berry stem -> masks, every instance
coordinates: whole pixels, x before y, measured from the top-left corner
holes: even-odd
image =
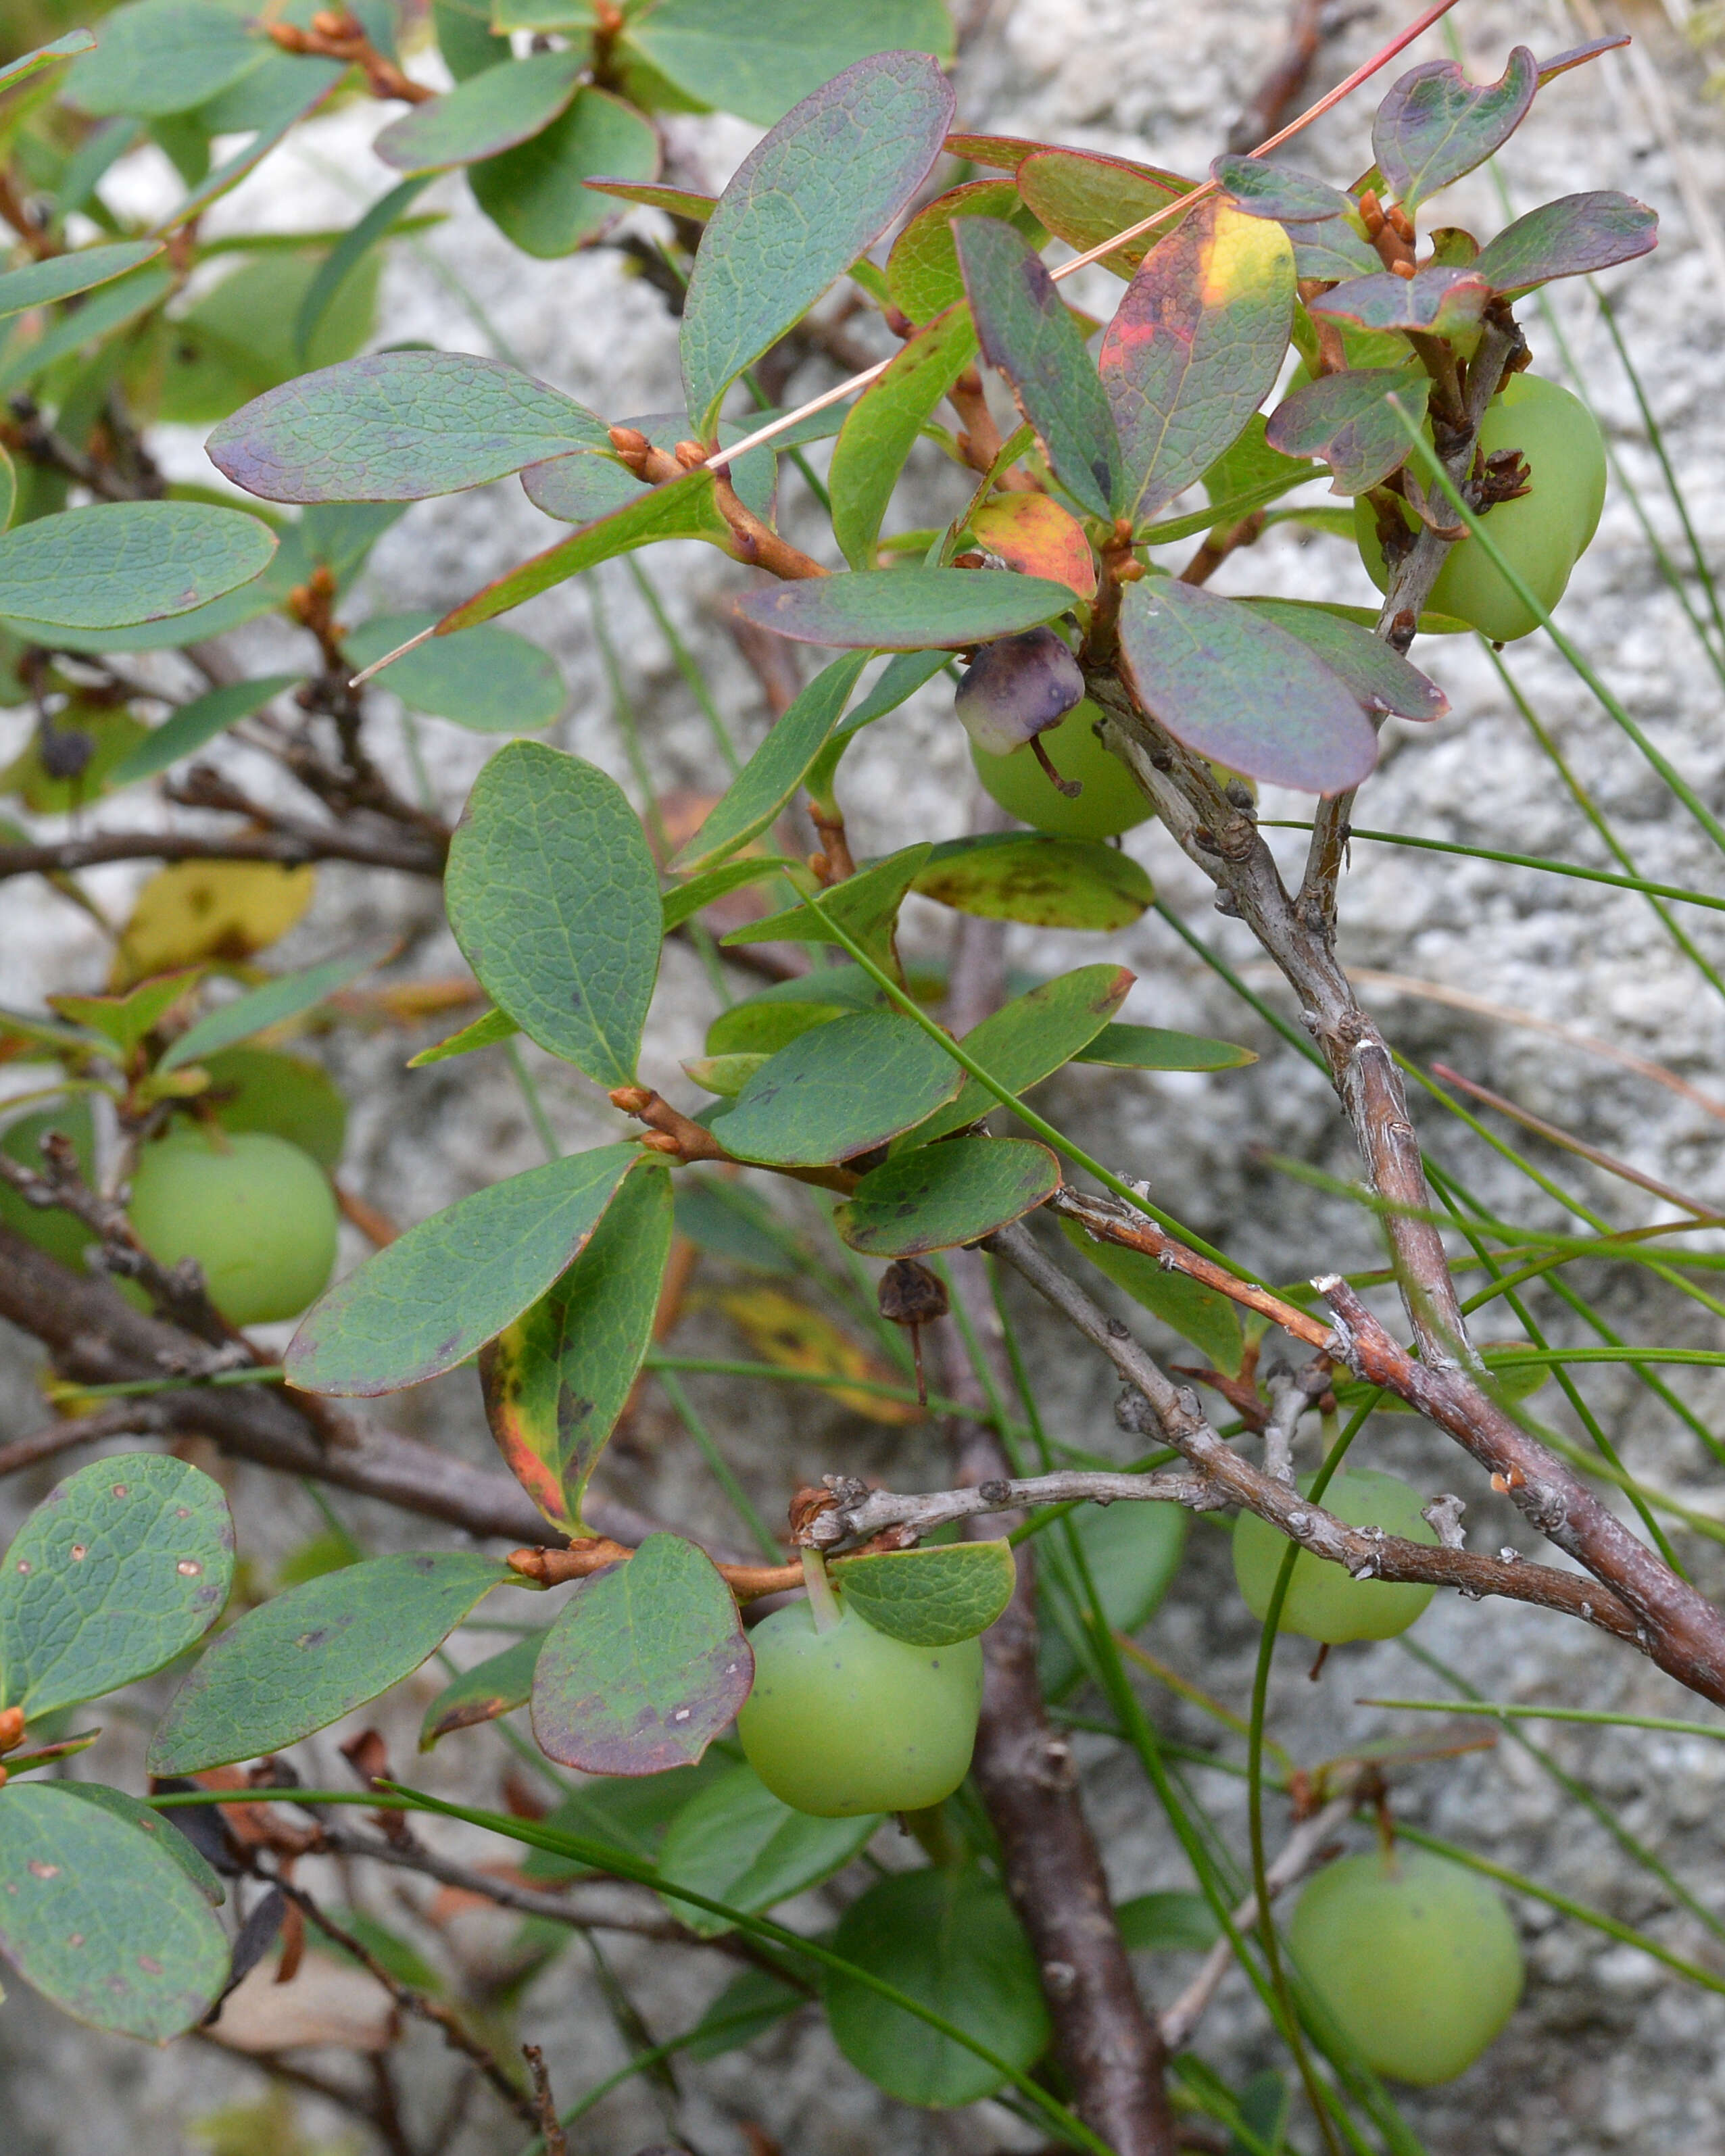
[[[841,1613],[820,1552],[806,1547],[801,1553],[803,1571],[816,1631],[822,1634],[833,1629],[841,1621]]]

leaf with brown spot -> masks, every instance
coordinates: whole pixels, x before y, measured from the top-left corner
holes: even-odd
[[[737,1325],[758,1358],[782,1368],[824,1376],[860,1378],[889,1385],[901,1383],[899,1373],[855,1342],[821,1313],[778,1289],[762,1287],[725,1294],[717,1298],[718,1306]],[[853,1412],[880,1424],[900,1424],[920,1420],[922,1411],[913,1403],[891,1399],[839,1385],[831,1389],[831,1397]]]
[[[737,1715],[752,1683],[753,1662],[733,1597],[710,1558],[696,1545],[673,1533],[649,1536],[633,1558],[579,1582],[540,1650],[532,1691],[532,1727],[542,1748],[551,1758],[591,1774],[640,1777],[696,1763]]]

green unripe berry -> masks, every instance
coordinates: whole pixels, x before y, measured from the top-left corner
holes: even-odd
[[[326,1286],[336,1255],[337,1211],[329,1182],[316,1162],[289,1142],[264,1133],[232,1133],[221,1142],[199,1131],[183,1129],[145,1147],[132,1179],[129,1217],[141,1243],[164,1266],[190,1256],[200,1264],[212,1301],[230,1323],[243,1326],[295,1317]]]
[[[1524,373],[1513,377],[1489,408],[1480,431],[1479,445],[1485,454],[1519,449],[1530,468],[1531,491],[1490,508],[1483,522],[1491,542],[1549,612],[1561,598],[1574,563],[1592,540],[1602,511],[1607,475],[1604,443],[1597,423],[1585,404],[1558,384]],[[1539,622],[1471,535],[1452,547],[1430,593],[1430,608],[1467,622],[1496,641],[1512,640],[1532,632]],[[1387,588],[1388,578],[1371,502],[1362,495],[1355,505],[1355,534],[1363,562],[1380,591]],[[1411,511],[1403,510],[1410,529],[1417,528]]]
[[[973,763],[986,791],[1009,814],[1045,833],[1093,839],[1108,839],[1147,819],[1153,812],[1150,803],[1123,762],[1102,746],[1092,730],[1101,714],[1092,701],[1085,699],[1039,739],[1060,776],[1082,784],[1082,793],[1076,798],[1063,797],[1052,785],[1028,746],[1000,756],[972,745]]]
[[[968,1768],[980,1707],[983,1668],[981,1642],[974,1638],[937,1648],[916,1647],[874,1630],[853,1609],[843,1609],[838,1624],[819,1632],[809,1602],[799,1602],[768,1615],[749,1635],[755,1660],[755,1684],[738,1717],[738,1734],[748,1761],[772,1793],[796,1810],[826,1818],[921,1810],[939,1803],[956,1789]]]
[[[1327,1643],[1393,1637],[1406,1630],[1423,1613],[1436,1589],[1429,1584],[1354,1579],[1345,1568],[1302,1550],[1295,1563],[1277,1630]],[[1338,1472],[1319,1502],[1324,1508],[1351,1527],[1379,1527],[1389,1534],[1430,1545],[1439,1542],[1436,1533],[1420,1514],[1420,1493],[1394,1477],[1368,1469]],[[1280,1531],[1253,1513],[1241,1512],[1233,1532],[1233,1556],[1236,1581],[1253,1615],[1263,1621],[1289,1542]],[[1307,1476],[1298,1484],[1302,1495],[1309,1491],[1314,1477]]]
[[[1499,1894],[1482,1878],[1430,1852],[1399,1845],[1389,1855],[1378,1850],[1343,1859],[1319,1872],[1305,1887],[1291,1922],[1289,1942],[1301,1970],[1355,2047],[1377,2071],[1421,2087],[1447,2082],[1466,2071],[1501,2032],[1521,1997],[1524,1969],[1517,1933]]]

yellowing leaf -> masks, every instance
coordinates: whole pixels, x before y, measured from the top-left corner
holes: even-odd
[[[211,860],[177,863],[166,867],[145,885],[116,952],[111,985],[120,988],[162,971],[211,959],[243,960],[275,942],[296,923],[311,902],[316,874],[310,865],[286,868],[270,863]]]
[[[900,1383],[898,1373],[880,1362],[822,1314],[778,1290],[763,1287],[727,1293],[716,1298],[718,1306],[736,1323],[759,1358],[788,1369],[889,1383]],[[922,1411],[912,1404],[836,1386],[830,1395],[859,1414],[876,1422],[896,1425],[920,1420]]]

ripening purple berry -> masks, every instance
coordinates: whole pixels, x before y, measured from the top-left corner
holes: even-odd
[[[1082,699],[1085,690],[1083,675],[1070,650],[1055,632],[1045,625],[983,644],[956,691],[955,709],[978,747],[995,755],[1009,754],[1055,726]]]

